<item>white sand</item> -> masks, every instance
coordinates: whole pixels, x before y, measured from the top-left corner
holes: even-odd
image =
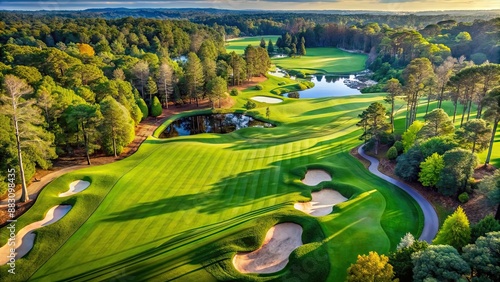
[[[40,221],[35,222],[26,226],[20,230],[17,234],[15,238],[15,246],[9,246],[7,242],[0,250],[0,265],[6,264],[9,260],[8,255],[10,255],[10,249],[15,247],[16,260],[24,256],[32,249],[36,235],[32,231],[51,224],[58,221],[67,214],[72,207],[71,205],[58,205],[51,208],[47,213],[44,219]]]
[[[331,175],[325,171],[321,170],[314,169],[312,170],[308,170],[305,176],[302,180],[303,183],[309,186],[315,186],[324,181],[331,181],[332,179]]]
[[[90,182],[82,180],[76,180],[78,181],[74,181],[68,186],[70,187],[69,190],[63,193],[59,194],[59,197],[65,197],[73,195],[84,190],[90,186]]]
[[[333,206],[339,203],[346,201],[348,199],[343,196],[337,191],[329,189],[324,189],[317,192],[311,193],[312,199],[310,202],[299,203],[295,203],[294,206],[295,208],[313,216],[322,216],[330,214],[333,210]]]
[[[272,273],[283,269],[289,261],[289,256],[291,252],[303,244],[301,238],[303,229],[300,225],[293,223],[282,223],[276,225],[269,229],[267,233],[262,246],[258,249],[249,253],[237,253],[233,258],[233,264],[238,271],[242,273]]]
[[[267,97],[261,96],[256,96],[251,98],[251,99],[259,102],[267,103],[271,104],[275,104],[283,102],[283,100],[278,98]]]

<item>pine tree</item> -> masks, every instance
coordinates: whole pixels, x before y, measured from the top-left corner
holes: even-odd
[[[375,140],[375,154],[378,154],[378,149],[380,138],[383,132],[388,131],[389,125],[386,120],[386,109],[382,104],[378,102],[374,102],[368,107],[366,111],[366,115],[367,131],[371,137]]]
[[[186,79],[187,89],[191,99],[195,99],[198,107],[199,105],[199,98],[201,98],[203,88],[204,84],[204,79],[203,68],[200,60],[194,52],[190,52],[188,55],[188,59],[185,70],[185,75]]]
[[[303,37],[301,37],[300,44],[298,49],[298,53],[300,56],[304,56],[306,55],[305,38]]]
[[[269,55],[273,54],[274,52],[274,48],[271,38],[268,43],[267,50]]]
[[[100,107],[103,118],[100,128],[101,132],[104,150],[109,154],[114,154],[115,158],[121,153],[124,147],[133,141],[135,134],[134,127],[134,123],[125,107],[119,103],[111,96],[108,96],[100,102]]]
[[[169,96],[173,94],[174,85],[173,84],[173,70],[171,66],[167,63],[165,62],[160,65],[158,76],[158,86],[159,94],[163,96],[165,101],[164,106],[168,109]]]
[[[469,243],[471,235],[469,221],[463,209],[459,206],[454,213],[447,217],[436,237],[433,241],[433,244],[449,245],[453,247],[458,250],[460,250]]]

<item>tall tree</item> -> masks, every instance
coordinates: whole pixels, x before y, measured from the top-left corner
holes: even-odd
[[[153,96],[157,94],[158,90],[158,88],[156,82],[151,78],[153,77],[149,77],[147,81],[146,90],[146,91],[149,96],[149,104],[151,108],[153,101]]]
[[[443,158],[445,166],[441,172],[440,177],[436,185],[440,193],[444,195],[451,196],[460,191],[464,191],[467,187],[469,178],[473,175],[473,171],[477,164],[477,157],[468,151],[458,148],[445,152]]]
[[[399,248],[399,244],[397,250],[389,254],[389,262],[393,267],[394,272],[396,277],[401,281],[412,281],[413,271],[412,254],[425,249],[430,245],[426,242],[417,240],[404,247]]]
[[[173,69],[167,62],[163,62],[160,66],[158,76],[158,86],[159,94],[163,96],[164,98],[164,104],[167,109],[168,109],[169,96],[173,94],[174,85],[173,84]]]
[[[470,230],[469,221],[463,209],[459,206],[455,211],[455,212],[447,217],[438,233],[433,241],[433,244],[438,244],[449,245],[453,247],[458,250],[461,250],[464,246],[468,244],[470,240]]]
[[[475,242],[475,244],[471,244],[464,247],[462,256],[467,263],[472,267],[472,272],[473,276],[479,278],[478,281],[500,281],[500,232],[492,232],[483,237],[478,238]],[[472,281],[475,281],[473,277]]]
[[[418,59],[413,59],[403,72],[403,75],[405,82],[404,92],[406,96],[407,106],[407,117],[406,128],[408,128],[413,122],[416,118],[417,111],[419,98],[422,96],[425,87],[425,83],[429,78],[434,76],[434,71],[431,62],[426,58],[416,58]]]
[[[375,154],[378,154],[378,148],[381,136],[384,132],[388,130],[389,126],[386,120],[386,110],[382,104],[378,102],[374,102],[368,107],[366,111],[367,119],[367,130],[374,140],[375,142]]]
[[[419,282],[428,281],[459,281],[466,275],[470,274],[471,270],[469,266],[461,257],[456,249],[451,246],[445,245],[431,245],[425,249],[417,252],[412,255],[412,260],[414,265],[413,272],[413,281]]]
[[[444,99],[444,93],[451,76],[452,76],[454,67],[458,62],[459,61],[455,58],[451,57],[447,57],[439,66],[435,68],[435,73],[437,78],[438,100],[438,108],[441,108],[443,97]]]
[[[41,160],[47,160],[55,157],[54,149],[51,145],[53,141],[53,135],[47,132],[40,126],[44,121],[38,108],[34,107],[35,100],[25,100],[23,96],[32,93],[33,89],[23,80],[11,75],[4,76],[4,87],[6,95],[0,95],[0,101],[4,102],[0,108],[0,112],[12,119],[13,127],[15,134],[15,141],[17,152],[17,162],[19,166],[19,176],[21,177],[22,193],[20,201],[25,202],[29,201],[29,195],[27,190],[25,172],[25,164],[23,164],[23,148],[36,155],[31,157],[40,159],[39,163],[44,164]]]
[[[351,264],[347,271],[348,272],[347,281],[352,282],[378,281],[383,282],[393,281],[394,275],[393,268],[391,264],[389,264],[389,258],[383,255],[379,255],[378,253],[370,251],[368,255],[359,255],[355,264]]]
[[[142,60],[137,63],[134,66],[131,70],[133,74],[138,81],[140,86],[142,99],[143,98],[144,99],[146,93],[145,92],[145,87],[149,77],[150,73],[149,66],[148,62]]]
[[[437,108],[432,111],[424,116],[425,122],[424,126],[422,128],[419,132],[419,137],[426,139],[438,136],[442,136],[449,135],[453,133],[455,129],[452,123],[447,114],[443,109]]]
[[[81,131],[83,135],[84,141],[85,155],[88,165],[91,165],[90,156],[94,149],[98,147],[95,140],[91,141],[91,139],[96,133],[96,129],[99,125],[102,119],[102,115],[97,105],[91,105],[84,103],[85,104],[72,105],[67,108],[65,112],[66,116],[66,121],[69,125],[74,127],[77,132]]]
[[[476,150],[480,152],[486,149],[491,138],[491,131],[484,120],[480,119],[474,119],[466,122],[463,127],[459,129],[456,133],[457,138],[462,147],[471,148],[471,152],[473,155]]]
[[[305,38],[303,37],[301,37],[300,43],[298,49],[298,51],[297,51],[300,56],[304,56],[306,55]]]
[[[266,47],[266,43],[264,39],[265,38],[261,38],[260,44],[259,45],[260,47],[265,49]]]
[[[478,105],[476,118],[481,118],[482,114],[483,107],[485,104],[485,100],[489,91],[495,87],[500,86],[500,65],[498,64],[485,63],[476,68],[477,73],[478,72],[480,80],[480,85],[475,99]]]
[[[500,121],[500,87],[497,87],[489,92],[486,99],[487,103],[487,109],[484,114],[484,118],[492,122],[493,124],[493,128],[491,134],[491,138],[489,144],[487,156],[485,161],[485,165],[488,165],[490,161],[493,148],[495,141],[495,137],[498,125]]]
[[[227,83],[222,77],[218,76],[209,81],[208,86],[208,96],[213,108],[214,108],[214,106],[215,100],[219,100],[219,108],[220,106],[220,101],[223,96],[227,93]]]
[[[133,140],[135,135],[134,126],[134,122],[131,118],[129,113],[125,107],[119,103],[111,96],[108,96],[100,102],[100,108],[103,118],[100,128],[104,150],[109,154],[114,154],[115,158],[122,152],[123,148]]]
[[[191,99],[195,99],[198,107],[199,105],[199,98],[201,98],[204,83],[204,79],[203,68],[200,60],[194,52],[189,52],[187,63],[185,69],[185,73],[187,88],[189,94]]]
[[[273,54],[274,52],[274,48],[271,38],[268,43],[267,50],[269,55]]]
[[[497,205],[497,210],[495,216],[495,220],[500,220],[500,170],[496,170],[494,174],[489,176],[484,177],[479,186],[481,192],[485,194],[488,198],[491,204]]]
[[[386,88],[386,90],[388,93],[384,100],[387,103],[391,105],[390,117],[391,133],[395,132],[394,131],[394,121],[395,101],[396,97],[401,95],[402,93],[402,87],[398,79],[394,78],[392,78],[387,81]]]

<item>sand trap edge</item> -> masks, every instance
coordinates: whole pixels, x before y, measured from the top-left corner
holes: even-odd
[[[78,180],[71,182],[69,185],[69,190],[58,195],[60,197],[65,197],[73,195],[85,190],[86,189],[90,186],[90,182],[83,180]]]
[[[330,181],[332,180],[332,176],[327,171],[320,169],[308,169],[304,177],[301,181],[306,185],[311,186],[315,186],[322,182],[326,181]]]
[[[282,103],[283,101],[282,99],[269,97],[261,96],[255,96],[249,99],[251,99],[260,102],[271,104],[275,104]]]
[[[324,216],[330,214],[333,210],[333,206],[346,201],[349,200],[337,191],[333,189],[324,189],[319,191],[311,193],[312,200],[308,202],[299,202],[294,204],[294,208],[308,214],[312,216]]]
[[[266,234],[264,241],[261,247],[255,251],[249,252],[236,253],[233,257],[232,262],[235,269],[241,273],[257,273],[261,274],[277,272],[285,268],[288,263],[290,254],[296,249],[303,245],[302,238],[303,228],[299,224],[288,222],[277,224],[270,228]]]
[[[33,248],[34,242],[36,235],[32,232],[35,230],[54,223],[61,219],[71,210],[72,206],[70,205],[58,205],[49,209],[45,217],[41,220],[30,224],[24,227],[16,233],[15,241],[15,254],[16,252],[15,260],[19,259],[23,257]],[[5,245],[0,248],[0,265],[3,265],[9,262],[8,254],[10,254],[10,250],[13,246],[9,246],[7,241]]]

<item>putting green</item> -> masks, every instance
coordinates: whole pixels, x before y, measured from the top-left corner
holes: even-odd
[[[354,97],[310,99],[283,99],[283,103],[272,105],[257,102],[258,107],[248,113],[266,121],[266,108],[270,109],[270,119],[278,126],[274,128],[245,128],[226,135],[205,134],[167,139],[148,138],[136,153],[126,159],[110,164],[76,171],[55,180],[43,190],[34,206],[18,220],[18,229],[39,219],[47,209],[56,204],[72,204],[74,209],[62,220],[39,230],[33,251],[15,264],[19,274],[7,278],[19,281],[30,279],[47,281],[64,280],[123,279],[128,280],[145,279],[193,281],[290,279],[295,276],[307,281],[344,281],[348,267],[358,255],[374,251],[385,253],[394,248],[407,231],[418,237],[422,227],[422,213],[411,198],[399,189],[373,176],[348,151],[359,143],[360,130],[355,126],[358,114],[371,103],[384,99],[379,95],[358,95]],[[261,246],[267,231],[273,226],[283,222],[294,222],[303,227],[303,245],[293,251],[285,270],[263,276],[239,273],[232,265],[232,258],[238,252],[253,251]],[[294,203],[310,201],[309,194],[323,188],[336,189],[349,200],[335,206],[331,215],[312,217],[294,208]],[[268,91],[284,79],[272,78],[263,83],[263,90],[246,90],[236,97],[236,107],[240,107],[251,97],[264,94],[272,98]],[[329,173],[333,178],[316,186],[307,186],[301,182],[308,169],[321,169]],[[91,182],[88,189],[66,198],[58,198],[59,193],[66,191],[69,184],[80,179]],[[6,231],[2,229],[2,241],[6,241]],[[0,271],[8,271],[4,265]]]
[[[364,70],[367,57],[365,54],[353,53],[348,52],[335,48],[307,48],[307,52],[306,56],[296,57],[273,58],[272,61],[278,67],[289,70],[296,70],[304,72],[306,74],[324,74],[328,73],[341,74],[348,74]]]
[[[269,41],[271,39],[274,46],[276,44],[276,40],[282,36],[276,35],[266,35],[264,36],[244,37],[231,39],[227,41],[226,41],[225,45],[227,53],[231,53],[233,51],[237,53],[238,54],[244,54],[244,52],[245,48],[249,45],[251,45],[255,47],[259,46],[262,38],[265,40],[266,44],[266,49]]]

